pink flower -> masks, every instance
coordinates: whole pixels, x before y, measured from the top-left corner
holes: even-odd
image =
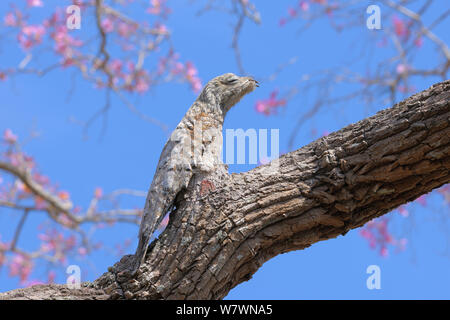
[[[403,251],[403,249],[404,251],[408,242],[408,239],[404,238],[401,238],[399,242],[399,250]]]
[[[135,90],[135,91],[139,93],[142,93],[146,92],[149,88],[149,86],[146,80],[140,77],[140,79],[139,77],[136,83]]]
[[[43,5],[43,4],[42,0],[27,0],[27,5],[30,7],[42,7]]]
[[[98,187],[97,187],[94,192],[94,196],[96,199],[100,199],[103,195],[103,191],[102,188]]]
[[[174,66],[170,71],[171,74],[175,75],[182,74],[184,71],[184,65],[180,62],[176,62]]]
[[[299,5],[302,11],[308,11],[309,9],[309,3],[305,1],[300,1]]]
[[[12,260],[9,266],[9,272],[10,276],[19,276],[20,280],[21,283],[24,284],[28,278],[33,268],[33,265],[31,261],[20,254],[16,254]]]
[[[81,256],[85,256],[87,253],[87,249],[84,247],[80,247],[78,248],[78,252]]]
[[[406,26],[403,20],[402,20],[396,16],[395,15],[392,19],[392,21],[394,25],[394,32],[400,37],[404,37],[406,36],[408,31],[407,30]]]
[[[44,209],[48,206],[47,205],[46,201],[41,198],[42,197],[37,196],[35,198],[34,196],[35,207],[40,210],[43,209]]]
[[[423,38],[421,37],[419,37],[414,40],[414,45],[419,48],[422,47],[423,43]]]
[[[20,33],[18,35],[18,41],[20,45],[21,45],[23,49],[28,49],[35,45],[40,43],[42,39],[42,37],[45,33],[45,29],[43,25],[27,25],[22,28]]]
[[[18,138],[17,135],[13,134],[13,132],[9,129],[4,130],[3,139],[6,143],[11,144],[17,143],[16,142]]]
[[[12,27],[17,25],[17,20],[14,14],[10,12],[4,18],[4,24],[7,26],[12,26]]]
[[[123,67],[123,62],[119,59],[113,59],[115,60],[111,61],[110,66],[111,71],[113,71],[116,75],[120,75],[121,73],[122,65]]]
[[[404,74],[408,71],[409,67],[407,65],[403,64],[398,64],[396,68],[396,72],[399,74]]]
[[[28,25],[30,26],[25,26],[22,28],[22,32],[27,36],[32,37],[36,40],[39,40],[45,33],[45,28],[41,25]]]
[[[416,200],[418,203],[425,207],[427,203],[426,196],[427,195],[423,195],[416,199]]]
[[[255,108],[257,112],[262,113],[266,115],[274,114],[277,112],[277,108],[285,105],[287,100],[283,99],[277,99],[278,91],[279,90],[276,90],[272,91],[268,99],[260,100],[256,101]]]
[[[200,79],[197,77],[198,71],[194,65],[190,62],[186,62],[186,66],[185,64],[186,70],[186,77],[188,81],[191,85],[192,90],[195,92],[199,92],[202,86]]]
[[[292,8],[288,8],[288,12],[289,16],[293,18],[296,17],[297,13],[297,12],[296,10]]]
[[[398,209],[399,214],[404,217],[408,217],[409,215],[409,211],[404,207],[406,206],[400,206]]]
[[[101,26],[103,30],[105,33],[109,33],[113,31],[114,29],[114,25],[113,21],[109,18],[105,18],[101,23]]]
[[[50,271],[48,274],[47,281],[47,283],[51,284],[54,283],[55,277],[56,277],[56,273],[54,271]]]
[[[58,197],[62,200],[69,200],[70,196],[70,194],[66,191],[62,191],[58,192]]]
[[[124,22],[120,22],[117,27],[117,31],[120,36],[125,37],[131,36],[130,35],[130,34],[136,31],[136,26],[132,25],[129,24]]]
[[[168,33],[168,29],[167,26],[161,23],[157,23],[155,26],[157,32],[158,32],[162,34],[166,34]]]
[[[150,0],[150,6],[147,10],[147,13],[155,15],[160,15],[164,17],[168,15],[171,11],[165,4],[166,0]]]

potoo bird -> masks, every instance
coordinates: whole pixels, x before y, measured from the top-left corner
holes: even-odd
[[[251,92],[258,86],[258,82],[250,77],[239,77],[229,72],[213,79],[206,84],[202,91],[173,132],[163,148],[146,200],[138,237],[139,243],[134,257],[132,274],[136,273],[145,257],[149,242],[153,233],[165,216],[173,207],[178,194],[187,188],[194,175],[212,172],[222,163],[221,155],[222,147],[222,128],[225,116],[230,109],[245,95]]]

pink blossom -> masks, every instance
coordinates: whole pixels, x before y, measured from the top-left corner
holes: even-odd
[[[417,202],[423,206],[425,207],[427,204],[426,195],[423,195],[421,196],[415,200]]]
[[[98,187],[97,187],[94,192],[94,196],[96,199],[100,199],[103,195],[103,191],[102,188]]]
[[[450,204],[450,184],[448,184],[438,189],[438,191],[444,198],[446,202]]]
[[[170,71],[170,73],[175,74],[173,75],[177,75],[180,74],[184,72],[184,65],[180,62],[176,62],[174,66]]]
[[[42,197],[37,196],[35,198],[34,196],[35,206],[36,208],[40,210],[44,209],[48,206],[47,205],[46,201],[41,198]]]
[[[3,138],[3,139],[6,143],[11,144],[17,143],[16,142],[18,138],[17,135],[14,134],[11,130],[12,129],[7,129],[4,131]]]
[[[135,91],[139,93],[143,93],[147,91],[149,89],[149,85],[147,81],[144,79],[140,77],[136,80]]]
[[[9,275],[12,276],[19,276],[20,280],[20,281],[23,285],[28,278],[33,268],[33,265],[31,261],[20,254],[16,254],[9,265]]]
[[[419,36],[420,37],[417,37],[414,41],[414,45],[419,48],[422,47],[423,43],[423,38]]]
[[[0,80],[3,81],[7,79],[7,74],[5,72],[1,71],[0,72]]]
[[[42,0],[27,0],[27,5],[30,7],[42,7],[43,5],[43,4]]]
[[[408,217],[409,216],[409,212],[406,208],[405,206],[400,206],[398,209],[399,214],[404,217]]]
[[[398,64],[396,68],[396,72],[399,74],[404,74],[408,71],[409,67],[405,64]]]
[[[401,238],[399,242],[399,247],[398,245],[399,250],[403,251],[403,249],[404,251],[408,242],[408,239],[404,238]]]
[[[137,27],[134,25],[129,24],[124,22],[119,22],[117,29],[118,34],[123,37],[128,37],[134,32],[135,32]]]
[[[392,19],[392,20],[394,27],[394,31],[399,37],[403,37],[407,36],[408,32],[405,24],[403,20],[402,20],[396,16],[395,15]]]
[[[63,56],[62,65],[65,66],[71,66],[74,62],[73,58],[77,55],[77,53],[74,48],[79,47],[83,45],[82,41],[74,38],[67,33],[68,31],[65,26],[57,26],[51,36],[55,42],[54,51]]]
[[[33,174],[33,180],[34,180],[40,184],[43,185],[48,185],[50,182],[49,178],[46,176],[36,172],[34,173]],[[31,159],[30,161],[32,161]]]
[[[274,114],[277,112],[277,108],[283,106],[285,106],[287,100],[283,99],[277,99],[278,91],[279,90],[275,90],[273,91],[272,91],[268,99],[260,100],[256,101],[255,108],[257,112],[262,113],[266,115]]]
[[[171,11],[165,4],[166,0],[150,0],[150,6],[147,10],[147,13],[155,15],[160,15],[164,17],[168,15]]]
[[[58,193],[58,197],[62,200],[68,200],[70,199],[70,195],[69,192],[65,191],[59,191]]]
[[[18,41],[22,48],[26,50],[37,44],[38,44],[42,41],[42,37],[45,33],[45,29],[43,25],[25,25],[21,30],[17,37],[18,37]]]
[[[296,10],[292,8],[288,8],[288,12],[289,16],[293,18],[297,16],[297,12]]]
[[[84,247],[80,247],[78,248],[78,252],[81,256],[85,256],[87,253],[88,252],[86,248]]]
[[[110,18],[106,18],[101,22],[101,26],[102,28],[105,33],[109,33],[113,31],[114,31],[114,25],[113,21]]]
[[[300,7],[302,11],[308,11],[309,9],[309,3],[306,1],[300,1],[299,6]]]
[[[166,34],[168,33],[168,29],[167,26],[161,23],[157,23],[155,26],[155,27],[157,31],[158,32],[162,34]]]
[[[40,40],[40,39],[45,33],[45,28],[41,25],[27,25],[29,26],[25,26],[22,28],[22,32],[27,36],[32,37],[36,40]]]
[[[391,245],[396,247],[400,250],[403,250],[406,244],[406,239],[402,239],[399,241],[396,240],[388,230],[388,225],[389,219],[385,217],[369,221],[359,232],[360,236],[368,240],[370,248],[374,249],[379,247],[379,252],[382,257],[387,257],[388,253],[388,246]]]
[[[192,90],[195,92],[199,92],[202,86],[200,79],[197,77],[198,71],[194,65],[194,64],[188,61],[185,66],[186,66],[186,77],[188,81],[191,85]]]
[[[48,274],[47,279],[47,283],[51,284],[54,283],[56,277],[56,273],[54,271],[50,271]]]
[[[17,26],[17,20],[15,15],[11,12],[4,17],[4,23],[7,27],[8,26],[14,27],[12,26]]]
[[[151,8],[150,6],[147,10],[148,13],[152,14],[157,15],[161,13],[161,0],[150,0]]]

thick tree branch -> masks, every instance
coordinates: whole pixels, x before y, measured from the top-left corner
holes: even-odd
[[[120,298],[133,299],[219,299],[225,297],[230,289],[251,277],[265,261],[281,253],[306,248],[319,241],[337,237],[416,198],[450,181],[450,81],[447,80],[409,98],[393,107],[320,139],[300,149],[282,156],[277,170],[270,172],[270,165],[261,166],[245,173],[230,175],[220,170],[207,177],[197,177],[177,204],[177,210],[172,212],[169,224],[161,236],[151,244],[145,263],[133,280],[122,271],[130,260],[128,255],[93,283],[83,283],[84,288],[89,294],[78,294],[76,298],[89,299]],[[36,289],[23,289],[0,295],[2,299],[17,298],[18,291],[23,297],[36,297]],[[75,295],[62,286],[43,287],[39,290],[65,290],[50,296],[56,298]]]

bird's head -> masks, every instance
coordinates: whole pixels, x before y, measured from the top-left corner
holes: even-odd
[[[201,93],[199,98],[207,103],[212,103],[218,105],[225,113],[232,108],[235,104],[239,102],[243,96],[253,91],[258,86],[258,82],[251,77],[239,77],[232,73],[226,73],[211,80],[206,84]]]

